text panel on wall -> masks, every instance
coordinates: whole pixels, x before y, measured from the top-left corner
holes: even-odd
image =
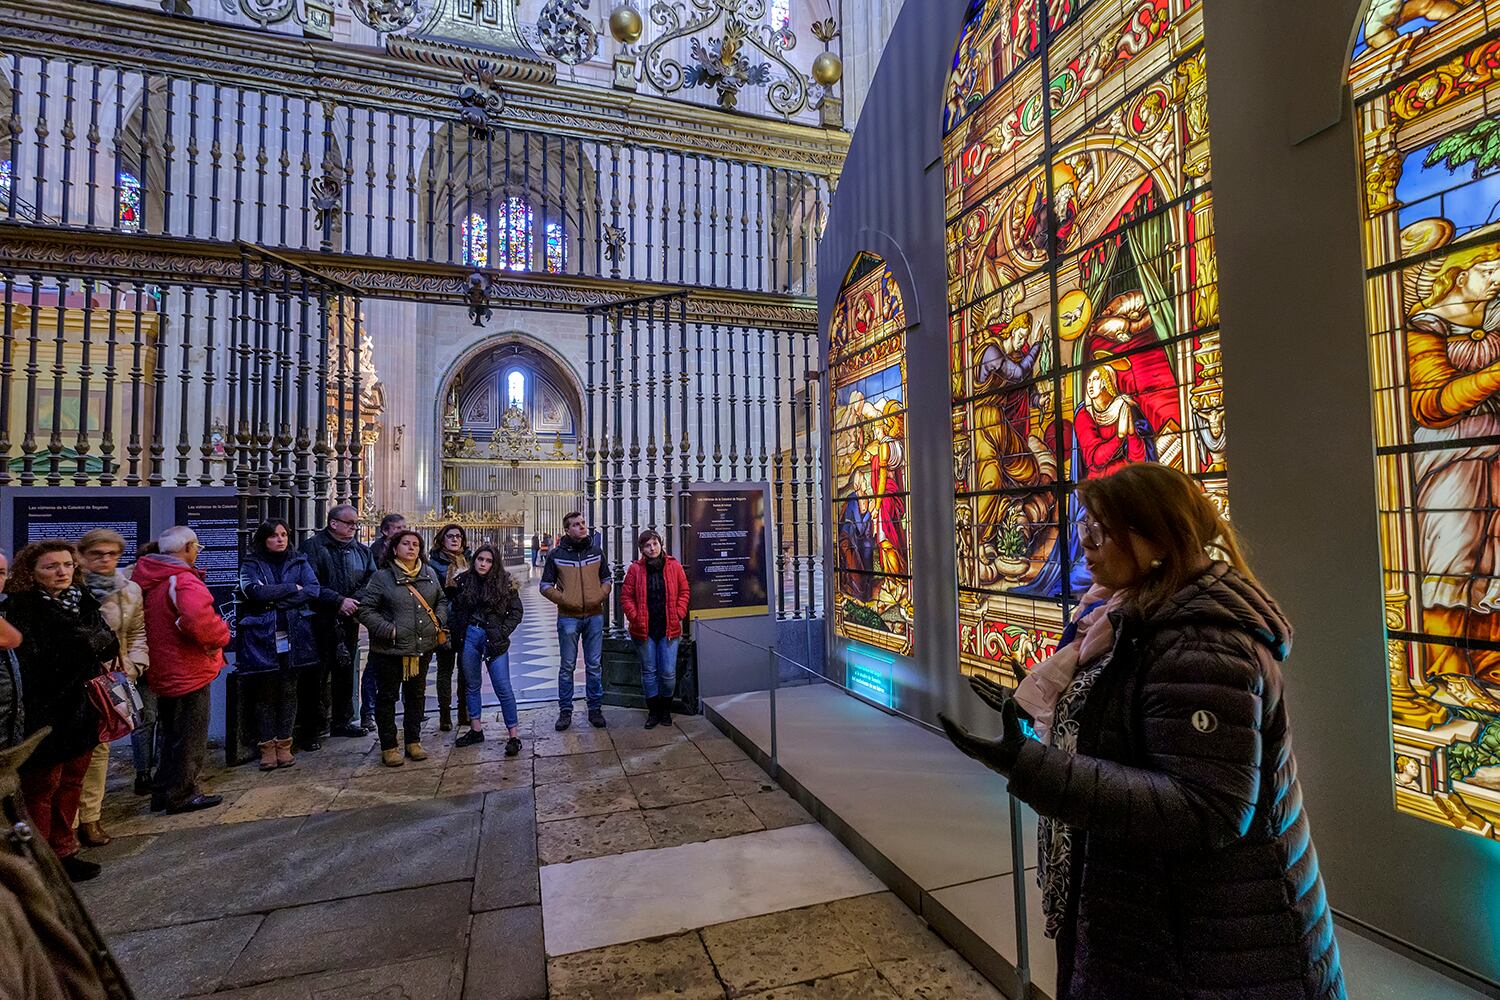
[[[1351,73],[1365,186],[1364,220],[1367,304],[1389,657],[1379,668],[1388,672],[1393,728],[1391,767],[1397,809],[1487,837],[1500,838],[1500,475],[1500,143],[1495,84],[1500,72],[1500,2],[1430,9],[1425,17],[1387,4],[1373,4],[1356,45]]]
[[[1192,0],[1050,0],[973,0],[957,47],[944,108],[951,365],[961,673],[986,674],[1006,683],[1055,650],[1070,614],[1089,584],[1075,525],[1080,516],[1074,486],[1137,461],[1160,461],[1193,475],[1222,510],[1227,510],[1226,444],[1201,4]]]

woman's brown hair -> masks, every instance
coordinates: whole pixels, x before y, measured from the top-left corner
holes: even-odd
[[[44,555],[56,552],[66,552],[72,555],[75,566],[73,582],[76,586],[84,583],[84,571],[81,560],[74,545],[64,540],[47,540],[25,546],[15,555],[5,590],[9,595],[35,590],[38,586],[34,574],[35,566]]]
[[[1149,567],[1136,566],[1143,573],[1130,598],[1142,615],[1155,613],[1198,575],[1203,555],[1228,563],[1246,577],[1254,579],[1236,532],[1196,481],[1170,466],[1144,462],[1129,465],[1110,475],[1081,483],[1078,490],[1081,503],[1126,550],[1134,552],[1127,540],[1132,531],[1161,552],[1160,560]]]
[[[418,563],[427,562],[426,547],[425,542],[420,533],[409,529],[404,529],[391,536],[383,553],[383,557],[380,563],[381,567],[389,567],[395,563],[395,554],[397,546],[407,536],[417,537],[418,543]]]

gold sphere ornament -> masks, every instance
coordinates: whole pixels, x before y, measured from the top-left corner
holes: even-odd
[[[812,75],[815,81],[825,87],[830,87],[836,84],[841,80],[843,69],[842,61],[839,56],[830,51],[824,51],[815,58],[812,65]]]
[[[639,12],[632,6],[626,5],[615,9],[609,19],[610,30],[613,37],[622,44],[633,44],[641,38],[644,28],[643,20]]]

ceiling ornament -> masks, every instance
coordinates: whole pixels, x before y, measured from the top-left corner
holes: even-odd
[[[589,62],[599,52],[599,35],[590,19],[584,12],[590,9],[591,0],[548,0],[540,13],[537,24],[538,36],[546,53],[565,65],[574,66]]]
[[[720,108],[735,110],[741,89],[765,87],[772,108],[787,119],[808,107],[810,83],[784,55],[796,46],[796,35],[787,28],[765,24],[766,0],[657,0],[648,8],[651,21],[663,30],[644,50],[644,78],[662,94],[671,95],[685,89],[710,88],[716,91]],[[690,40],[691,57],[687,65],[666,53],[678,50],[682,40]]]

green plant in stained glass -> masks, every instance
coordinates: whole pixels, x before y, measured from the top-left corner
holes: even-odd
[[[844,618],[851,623],[866,628],[878,630],[886,630],[886,625],[880,615],[869,607],[854,600],[846,600],[844,604]]]
[[[1486,171],[1500,164],[1500,117],[1491,117],[1479,121],[1468,127],[1446,137],[1438,143],[1424,161],[1424,166],[1432,166],[1442,162],[1451,171],[1455,172],[1462,166],[1473,164],[1473,176],[1477,178]]]

